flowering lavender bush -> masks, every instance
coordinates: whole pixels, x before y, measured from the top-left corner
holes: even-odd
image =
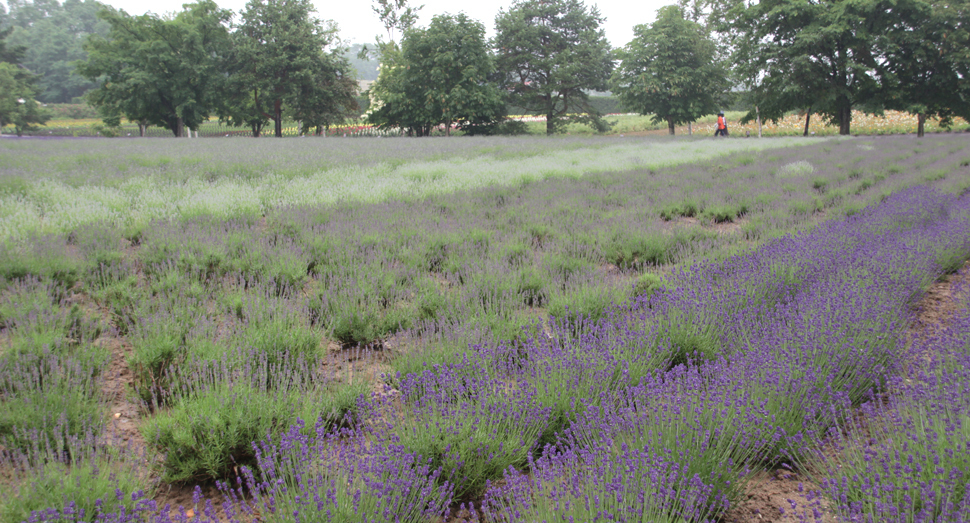
[[[851,424],[847,435],[837,432],[833,434],[837,455],[823,463],[832,476],[822,482],[823,491],[835,501],[840,514],[855,521],[947,522],[967,521],[970,516],[970,393],[970,315],[965,308],[952,325],[918,346],[914,356],[925,362],[913,379],[896,379],[889,405],[874,402],[864,406],[866,424]]]
[[[614,441],[613,449],[623,446],[635,449],[648,449],[666,462],[679,465],[679,470],[689,478],[698,478],[711,488],[708,494],[693,499],[694,507],[715,518],[743,493],[747,476],[761,467],[777,436],[776,427],[763,403],[746,390],[744,380],[738,380],[726,360],[713,364],[689,367],[679,366],[669,372],[645,378],[640,385],[622,391],[611,401],[604,401],[600,406],[587,409],[573,425],[570,434],[580,448],[593,448],[603,439]]]
[[[103,367],[103,360],[92,367],[92,362],[86,362],[73,357],[47,353],[42,355],[24,354],[19,357],[0,358],[0,446],[27,452],[37,446],[53,445],[60,449],[65,443],[65,438],[77,437],[98,429],[103,423],[105,413],[96,377]]]
[[[63,520],[82,521],[94,521],[118,510],[128,511],[133,509],[139,496],[150,495],[155,484],[149,480],[144,458],[130,449],[120,449],[111,445],[104,437],[89,432],[80,436],[68,433],[58,440],[36,441],[30,452],[8,452],[3,454],[0,462],[16,471],[20,484],[0,502],[0,520],[4,523],[19,523],[23,521],[46,521],[62,519],[60,514],[56,517],[47,517],[51,507],[65,507]]]
[[[273,522],[304,521],[357,521],[370,523],[389,522],[424,522],[446,515],[452,496],[452,485],[440,482],[440,471],[432,468],[423,457],[403,451],[400,447],[372,443],[359,431],[328,433],[318,425],[313,436],[309,436],[301,419],[277,442],[265,441],[255,447],[259,472],[255,474],[248,469],[243,469],[243,477],[234,492],[228,483],[223,487],[231,501],[228,511],[243,514],[258,510],[261,520]]]
[[[482,505],[486,520],[500,522],[567,521],[647,521],[661,523],[676,523],[685,521],[712,522],[715,514],[727,504],[720,499],[716,510],[712,510],[708,500],[715,495],[713,488],[677,462],[671,462],[645,448],[627,446],[606,440],[591,449],[561,449],[548,446],[540,458],[529,461],[529,475],[510,469],[499,484],[486,492]]]
[[[525,465],[530,454],[535,448],[548,423],[549,410],[540,404],[533,389],[526,382],[500,379],[477,363],[466,361],[459,365],[435,367],[423,372],[401,377],[401,400],[406,408],[402,411],[395,407],[394,402],[382,402],[375,406],[388,424],[379,431],[390,445],[399,445],[409,452],[428,460],[432,468],[441,470],[441,478],[451,483],[456,497],[462,499],[477,497],[483,492],[486,482],[500,477],[507,467]]]

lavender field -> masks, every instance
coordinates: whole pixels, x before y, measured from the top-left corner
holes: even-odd
[[[953,314],[915,336],[919,301],[947,274],[965,281],[970,250],[970,147],[962,135],[828,140],[365,140],[289,145],[275,152],[262,142],[225,141],[207,151],[196,141],[143,151],[144,143],[43,141],[0,144],[5,166],[0,176],[0,487],[18,494],[0,499],[0,522],[41,521],[488,521],[748,521],[747,503],[765,475],[790,470],[806,482],[796,500],[761,512],[763,521],[970,521],[970,288],[954,287],[948,297]]]
[[[329,205],[340,202],[378,202],[401,197],[416,198],[482,187],[532,182],[549,178],[576,177],[595,172],[658,168],[716,157],[738,151],[757,151],[806,143],[795,140],[682,141],[630,139],[468,139],[455,143],[442,139],[417,143],[407,140],[295,140],[284,143],[205,141],[201,142],[64,140],[59,139],[4,143],[0,155],[0,239],[26,240],[31,234],[64,233],[94,222],[138,230],[157,220],[202,217],[254,219],[280,207]]]

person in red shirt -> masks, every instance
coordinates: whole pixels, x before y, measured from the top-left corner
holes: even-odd
[[[725,118],[723,112],[719,112],[717,119],[717,125],[715,133],[715,137],[720,135],[721,136],[728,137],[728,132]]]

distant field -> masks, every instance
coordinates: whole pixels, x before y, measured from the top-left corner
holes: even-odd
[[[869,115],[855,110],[853,114],[852,135],[900,134],[915,133],[917,126],[916,115],[897,111],[887,111],[883,116]],[[50,120],[47,125],[27,134],[36,136],[91,137],[102,136],[101,120],[93,119],[63,120]],[[604,118],[614,126],[607,134],[622,134],[652,132],[666,133],[666,123],[653,123],[651,117],[631,114],[611,114]],[[398,136],[399,132],[378,130],[360,121],[349,121],[343,125],[331,127],[326,134],[331,137],[385,137]],[[763,136],[802,136],[804,129],[804,115],[791,114],[777,123],[764,122],[762,128]],[[200,137],[251,137],[250,129],[222,125],[213,119],[202,124],[198,131]],[[730,132],[740,135],[747,133],[757,136],[758,127],[754,121],[742,126],[738,123],[744,112],[726,112]],[[970,124],[957,117],[949,130],[940,127],[939,122],[931,119],[926,122],[926,133],[970,131]],[[818,115],[812,115],[809,132],[815,135],[838,135],[838,125],[827,125]],[[711,115],[702,118],[693,124],[693,131],[704,136],[713,135],[715,116]],[[526,122],[529,134],[545,135],[544,117],[523,117]],[[120,129],[119,138],[138,137],[138,126],[132,123],[124,123]],[[566,132],[570,134],[587,135],[597,134],[587,125],[574,124],[568,126]],[[174,137],[169,130],[150,126],[146,136],[169,138]],[[294,137],[299,135],[299,128],[295,122],[286,122],[283,127],[283,136]],[[677,134],[688,135],[688,126],[678,126]],[[272,137],[273,131],[269,125],[262,132],[264,137]],[[14,130],[12,126],[3,127],[3,134],[12,134]]]
[[[578,177],[588,173],[666,167],[742,151],[756,151],[809,143],[792,139],[768,140],[652,140],[637,138],[607,140],[599,138],[574,139],[536,138],[391,139],[346,141],[312,138],[282,141],[93,141],[33,140],[0,142],[0,239],[23,238],[36,233],[65,232],[84,224],[99,222],[140,229],[154,219],[211,216],[220,218],[260,216],[278,207],[328,204],[340,201],[381,201],[396,197],[421,197],[493,185],[509,185],[561,177]]]

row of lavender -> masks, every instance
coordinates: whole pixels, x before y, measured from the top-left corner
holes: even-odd
[[[658,171],[591,175],[581,178],[484,189],[461,194],[379,204],[274,210],[263,221],[202,219],[160,223],[130,238],[139,245],[126,247],[123,230],[102,225],[78,227],[66,240],[58,235],[37,239],[26,253],[7,243],[0,250],[0,327],[5,347],[2,363],[11,377],[0,402],[0,445],[29,449],[35,430],[52,439],[59,431],[78,438],[101,424],[105,407],[99,384],[109,355],[103,338],[125,337],[133,349],[126,359],[134,374],[134,391],[154,409],[183,404],[173,415],[152,418],[145,436],[168,456],[200,454],[215,448],[213,460],[186,466],[173,457],[163,477],[169,481],[219,476],[247,454],[248,437],[293,421],[279,412],[299,412],[314,394],[333,396],[333,389],[328,375],[310,377],[288,358],[323,359],[326,338],[348,345],[387,341],[386,347],[405,348],[407,354],[390,358],[393,370],[408,373],[433,363],[456,363],[467,344],[520,339],[522,330],[544,313],[567,320],[603,316],[611,303],[664,287],[664,278],[653,272],[657,265],[732,247],[742,238],[756,241],[816,218],[817,212],[843,212],[925,179],[951,191],[966,184],[963,143],[948,136],[915,144],[908,141],[823,143],[757,159],[746,152],[715,165],[701,164]],[[204,368],[217,364],[234,371],[261,359],[268,375],[295,373],[299,378],[276,377],[251,384],[272,396],[266,415],[237,421],[234,440],[210,443],[204,438],[184,447],[175,436],[179,415],[193,418],[239,396],[224,387],[201,387],[192,361]],[[679,362],[696,350],[711,353],[717,348],[720,323],[707,320],[697,333],[680,326],[701,313],[675,311],[664,325],[649,326],[680,340]],[[736,232],[719,233],[693,220],[699,217],[706,221],[742,220]],[[634,376],[666,364],[660,356],[634,360]],[[356,387],[342,387],[334,412],[344,412]],[[784,283],[797,275],[781,266],[772,275]],[[200,423],[194,432],[206,435],[211,427]]]
[[[293,430],[278,443],[267,441],[260,446],[260,471],[241,479],[232,509],[241,515],[254,510],[270,520],[425,520],[449,509],[450,501],[481,500],[480,513],[488,521],[714,521],[742,497],[747,479],[760,469],[778,464],[827,471],[824,488],[838,512],[858,520],[964,521],[970,512],[967,459],[967,310],[954,329],[932,343],[929,363],[914,385],[898,386],[904,363],[921,355],[907,350],[903,340],[909,306],[932,281],[970,256],[970,194],[954,197],[919,188],[896,195],[861,216],[777,241],[751,254],[722,263],[697,265],[675,277],[671,289],[636,301],[630,310],[584,328],[557,323],[550,338],[540,332],[517,347],[480,347],[459,364],[437,366],[398,378],[400,387],[368,404],[364,422],[351,432],[310,438]],[[867,432],[870,438],[839,445],[837,457],[827,461],[822,451],[830,438],[845,443],[842,427],[851,427],[854,406],[878,410],[886,393],[895,398],[885,425]],[[713,352],[704,352],[704,338],[713,338]],[[666,371],[654,372],[658,357]]]
[[[533,308],[540,307],[559,317],[567,312],[599,315],[618,293],[629,294],[629,277],[654,267],[732,248],[741,240],[761,241],[827,214],[851,213],[902,187],[929,180],[947,190],[963,189],[967,164],[962,143],[946,136],[925,145],[893,140],[875,144],[853,142],[824,143],[758,159],[745,153],[716,165],[700,164],[657,171],[589,175],[582,178],[476,190],[472,192],[367,205],[358,204],[273,210],[263,220],[252,217],[228,220],[205,217],[157,224],[135,232],[106,226],[80,226],[67,238],[37,239],[26,254],[8,245],[0,246],[0,273],[7,278],[29,275],[63,281],[66,287],[81,278],[88,294],[113,311],[120,325],[137,322],[145,287],[135,274],[143,271],[154,295],[181,293],[204,300],[265,285],[305,292],[313,297],[307,318],[337,342],[366,345],[428,322],[497,332],[508,339],[534,320]],[[127,256],[124,235],[138,246],[136,256]],[[650,288],[649,276],[640,288]]]
[[[460,361],[395,375],[384,393],[364,396],[356,418],[342,430],[320,422],[314,429],[298,424],[285,435],[253,445],[258,467],[243,468],[235,483],[224,486],[229,519],[277,521],[430,521],[469,501],[468,515],[494,521],[582,520],[625,521],[705,521],[717,519],[739,500],[748,479],[761,469],[778,465],[826,471],[823,492],[834,509],[859,520],[964,521],[968,516],[966,442],[968,415],[966,366],[970,320],[965,311],[952,330],[909,352],[903,341],[909,306],[932,281],[970,256],[970,195],[952,196],[922,187],[902,192],[849,219],[825,223],[813,231],[776,240],[750,254],[682,269],[657,291],[616,309],[601,321],[560,321],[511,343],[473,346]],[[118,512],[105,500],[98,518],[105,521],[167,520],[149,501]],[[851,413],[856,406],[874,411],[864,437],[853,430]],[[75,507],[34,514],[35,520],[78,520]],[[900,378],[907,362],[917,362],[923,370],[912,382]],[[819,450],[836,441],[837,457],[823,458]],[[215,520],[215,511],[200,499],[198,510]],[[888,408],[879,398],[892,396]]]
[[[101,431],[106,408],[101,383],[109,356],[104,341],[122,334],[133,346],[127,362],[135,373],[135,390],[155,412],[141,428],[151,447],[166,455],[159,475],[167,482],[231,477],[238,464],[256,461],[251,442],[302,419],[322,419],[321,430],[328,431],[347,413],[361,410],[355,401],[367,384],[367,376],[356,375],[344,351],[321,357],[323,336],[351,342],[373,340],[376,321],[390,332],[411,325],[396,339],[408,352],[391,358],[391,384],[399,393],[408,387],[443,388],[411,383],[435,363],[456,376],[494,377],[500,390],[534,391],[548,418],[504,438],[505,462],[521,464],[539,448],[567,433],[586,404],[599,405],[601,396],[640,384],[643,378],[688,361],[714,360],[736,353],[741,342],[767,333],[731,328],[772,323],[771,306],[814,282],[802,267],[801,254],[772,253],[761,272],[721,266],[732,275],[757,275],[748,283],[692,270],[663,278],[647,273],[635,287],[622,277],[616,288],[603,284],[600,267],[615,240],[640,241],[679,216],[706,210],[698,204],[722,191],[738,196],[739,181],[762,175],[782,192],[756,196],[744,219],[768,236],[813,216],[788,208],[806,200],[822,206],[870,201],[921,179],[951,189],[960,187],[960,144],[941,139],[908,152],[854,157],[865,143],[822,144],[805,153],[821,170],[793,155],[756,160],[744,154],[718,167],[699,165],[673,172],[606,175],[418,201],[270,213],[266,222],[202,220],[157,225],[138,239],[142,244],[125,252],[118,229],[82,226],[68,240],[54,237],[35,243],[33,257],[4,251],[4,289],[0,301],[3,342],[0,445],[42,457],[77,445],[72,441]],[[458,499],[478,499],[487,480],[503,470],[502,458],[471,475],[462,469],[467,451],[440,450],[440,435],[415,425],[386,432],[406,431],[407,447],[435,460],[430,466],[453,481]],[[634,288],[633,294],[655,293],[657,312],[637,320],[640,308],[617,315],[607,329],[576,312],[605,316],[607,304]],[[528,335],[529,306],[553,302],[548,293],[560,293],[553,312],[563,323]],[[455,415],[437,405],[410,404],[379,416],[405,426],[416,410],[430,409],[423,417]],[[527,272],[551,271],[551,291],[537,293],[515,287]],[[696,306],[690,302],[701,280],[713,288],[736,289]],[[722,248],[738,239],[702,237],[689,240],[690,249]],[[848,386],[856,404],[872,386],[863,380]],[[845,164],[826,165],[814,156],[834,151],[827,161],[848,157]],[[831,362],[834,369],[843,364],[866,370],[869,360]],[[800,344],[775,343],[782,360]],[[469,340],[484,344],[480,351],[464,356]],[[673,200],[666,217],[651,205]],[[590,222],[612,223],[613,230],[590,230]],[[520,418],[494,422],[522,429]],[[786,427],[800,424],[798,415],[782,418]],[[677,186],[676,179],[690,179],[702,186]],[[111,310],[112,322],[100,317],[98,307]],[[480,434],[501,434],[501,429],[488,426]],[[501,411],[495,403],[474,408]],[[664,183],[678,194],[661,192]]]

